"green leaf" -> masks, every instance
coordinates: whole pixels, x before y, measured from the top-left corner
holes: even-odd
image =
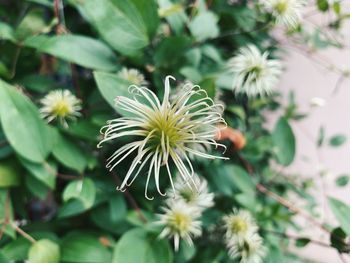
[[[308,238],[299,238],[295,240],[295,246],[298,247],[304,247],[308,244],[310,243],[310,239]]]
[[[121,194],[114,194],[109,200],[109,204],[111,219],[115,221],[121,220],[126,216],[127,210],[126,204],[124,198]]]
[[[350,206],[347,205],[341,201],[331,197],[329,197],[328,200],[330,206],[336,218],[340,224],[342,228],[347,234],[348,235],[350,235]]]
[[[71,199],[79,199],[82,203],[85,209],[87,209],[91,208],[94,203],[96,194],[96,189],[94,183],[91,179],[87,178],[82,179],[84,180],[77,180],[70,182],[64,190],[63,193],[63,200],[66,202]]]
[[[29,263],[58,263],[60,260],[60,253],[59,246],[55,243],[50,240],[46,239],[41,239],[33,244],[29,250],[28,257]]]
[[[24,262],[27,258],[29,249],[31,244],[28,240],[22,237],[18,237],[11,242],[2,247],[1,250],[6,258],[16,261]]]
[[[320,147],[323,145],[325,137],[325,130],[323,126],[321,126],[319,130],[317,142],[317,146]]]
[[[85,208],[83,203],[78,199],[72,199],[62,205],[59,209],[58,214],[58,218],[63,218],[72,216],[80,214],[86,211],[86,208]]]
[[[150,37],[155,34],[159,25],[160,21],[158,14],[158,8],[156,0],[141,0],[119,1],[113,1],[118,4],[120,7],[129,18],[131,20],[136,23],[137,22],[140,28],[145,26],[147,32]],[[135,11],[133,10],[135,6]],[[137,21],[135,19],[137,17]]]
[[[32,194],[42,200],[45,200],[50,190],[50,188],[45,184],[32,175],[31,174],[27,174],[25,177],[25,182],[27,187]]]
[[[4,132],[8,141],[15,151],[24,158],[34,162],[43,162],[52,149],[52,135],[48,127],[40,117],[38,110],[32,102],[15,88],[0,80],[0,118],[3,129]]]
[[[126,262],[141,263],[169,263],[173,262],[173,256],[170,248],[168,243],[164,240],[159,239],[155,236],[152,236],[142,229],[134,229],[125,233],[121,238],[115,247],[113,255],[112,263],[122,263]]]
[[[72,35],[48,36],[40,35],[27,38],[23,45],[34,48],[41,52],[50,54],[51,55],[87,68],[111,71],[117,68],[116,63],[117,61],[115,55],[110,48],[100,41],[92,38],[76,35]]]
[[[255,185],[251,177],[245,170],[240,167],[235,165],[231,165],[230,168],[232,170],[232,174],[236,183],[237,187],[244,193],[251,193],[249,194],[255,193]]]
[[[350,175],[344,174],[346,175],[341,175],[338,177],[337,177],[336,181],[336,185],[340,187],[344,187],[345,186],[349,183],[350,179]]]
[[[53,163],[49,163],[45,161],[42,163],[34,163],[21,158],[20,157],[20,161],[25,168],[37,179],[43,183],[50,188],[53,189],[55,188],[56,178],[57,169]]]
[[[98,1],[92,0],[78,1],[80,0],[70,0],[79,10],[82,15],[99,33],[106,42],[116,50],[125,55],[134,55],[141,49],[148,45],[149,41],[148,34],[154,34],[159,22],[156,5],[153,0],[140,0],[124,1],[102,0]]]
[[[20,183],[19,171],[18,166],[16,167],[14,163],[15,162],[11,162],[7,161],[8,162],[1,162],[0,167],[0,187],[5,187],[18,186]]]
[[[285,118],[281,117],[278,121],[272,133],[272,140],[275,148],[274,148],[277,159],[277,161],[281,164],[285,166],[287,166],[293,162],[295,155],[296,147],[295,142],[295,138],[292,129],[289,124]]]
[[[68,235],[62,240],[61,251],[61,261],[67,262],[82,263],[111,263],[111,259],[112,255],[110,251],[99,242],[98,237],[80,232],[75,232]]]
[[[179,34],[182,32],[185,25],[188,20],[188,18],[185,12],[184,11],[185,8],[179,3],[174,4],[169,0],[158,0],[158,3],[160,7],[159,13],[164,17],[165,15],[165,18],[169,24],[172,30],[173,30],[177,33],[175,34]]]
[[[5,256],[7,258],[17,262],[23,262],[27,260],[28,258],[28,252],[32,244],[26,239],[24,237],[20,236],[18,237],[1,248],[1,250]],[[57,236],[51,232],[31,232],[30,235],[37,240],[44,239],[49,239],[55,241],[57,240]]]
[[[341,6],[340,2],[336,1],[337,2],[334,2],[332,7],[333,7],[334,12],[338,15],[342,14],[341,13]]]
[[[334,231],[331,232],[330,239],[331,245],[340,252],[343,253],[350,253],[350,246],[347,241],[347,235],[343,230],[343,229],[339,227],[332,230]]]
[[[158,49],[156,50],[154,58],[157,65],[161,65],[165,67],[175,66],[176,65],[181,62],[183,62],[182,59],[184,54],[190,46],[191,42],[189,38],[184,36],[177,36],[173,37],[168,37],[163,40],[159,45]]]
[[[96,208],[91,211],[91,218],[94,223],[101,228],[111,233],[118,234],[123,234],[131,226],[125,222],[126,214],[127,213],[125,201],[122,199],[118,199],[122,201],[120,204],[110,204],[112,203],[102,205]]]
[[[210,38],[214,38],[218,36],[219,34],[219,28],[217,24],[218,22],[218,18],[215,14],[215,13],[208,11],[204,12],[203,12],[198,15],[190,22],[189,27],[192,34],[196,39],[198,41],[202,41]]]
[[[115,100],[117,96],[122,96],[131,98],[131,94],[129,93],[128,88],[132,83],[119,77],[115,74],[94,71],[94,77],[97,84],[97,86],[103,98],[107,101],[110,106],[116,110],[119,114],[124,115],[128,114],[128,113],[119,109],[115,104]]]
[[[14,31],[11,26],[3,22],[0,22],[0,40],[8,40],[12,42],[16,42],[15,36],[14,35]]]
[[[80,120],[69,125],[68,129],[65,130],[67,133],[79,138],[95,142],[99,140],[100,133],[100,129],[101,127],[96,125],[90,120]]]
[[[320,11],[325,12],[329,9],[329,7],[328,0],[317,0],[317,6]]]
[[[87,160],[84,153],[77,145],[70,140],[62,136],[61,134],[57,133],[57,139],[56,143],[53,148],[52,152],[55,158],[65,166],[74,170],[81,173],[83,172],[87,165]]]
[[[45,93],[51,90],[52,89],[61,88],[56,83],[52,77],[44,75],[32,74],[34,75],[26,75],[21,79],[20,79],[19,83],[27,88],[40,93]]]
[[[345,135],[343,135],[339,134],[339,135],[332,136],[329,141],[329,145],[335,147],[341,146],[342,145],[346,142],[347,138]]]
[[[44,18],[44,14],[45,10],[41,8],[34,8],[29,11],[25,16],[18,26],[15,31],[15,37],[21,41],[29,37],[45,31],[48,26],[45,21]]]

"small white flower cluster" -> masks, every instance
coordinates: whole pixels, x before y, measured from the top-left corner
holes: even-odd
[[[277,83],[282,72],[282,65],[278,60],[270,59],[268,58],[269,54],[268,52],[261,53],[259,49],[255,45],[249,45],[241,48],[236,56],[235,56],[228,61],[228,70],[233,73],[234,77],[233,84],[233,89],[235,93],[244,93],[249,97],[253,97],[260,95],[270,94]]]
[[[297,27],[300,22],[302,18],[302,12],[306,2],[305,0],[261,0],[262,5],[266,8],[267,11],[271,12],[275,19],[277,24],[283,25],[289,28],[293,29]]]
[[[252,216],[248,211],[240,210],[233,209],[233,213],[229,214],[224,217],[225,227],[226,232],[225,239],[226,244],[229,251],[230,256],[234,259],[239,259],[241,263],[261,263],[266,253],[266,249],[263,245],[263,240],[258,233],[258,227],[255,222]]]
[[[58,119],[63,126],[68,126],[67,119],[75,119],[81,115],[79,111],[82,109],[81,104],[81,100],[79,99],[73,94],[68,90],[55,90],[50,92],[43,98],[41,100],[42,107],[40,108],[40,112],[43,118],[45,118],[49,122],[53,121],[54,119]]]
[[[200,218],[204,210],[214,205],[213,200],[215,194],[208,192],[208,184],[204,179],[200,179],[196,174],[194,180],[198,187],[197,191],[193,191],[190,185],[177,178],[174,184],[174,187],[167,191],[169,198],[165,201],[166,206],[161,208],[164,213],[159,215],[160,220],[156,223],[164,227],[160,235],[161,238],[169,237],[170,238],[174,238],[174,244],[175,250],[179,250],[180,239],[184,239],[188,244],[192,245],[193,243],[192,238],[200,236],[202,232]]]
[[[124,67],[118,72],[118,76],[123,79],[127,80],[132,84],[138,86],[145,86],[149,83],[145,80],[145,77],[139,70],[131,68],[131,69],[126,68]]]

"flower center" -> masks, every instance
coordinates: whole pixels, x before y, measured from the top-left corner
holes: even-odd
[[[191,220],[190,216],[187,215],[180,212],[174,212],[172,218],[169,219],[169,224],[174,231],[182,233],[188,231],[189,226],[191,222]]]
[[[171,148],[175,148],[183,138],[185,132],[181,130],[180,124],[179,126],[179,121],[174,118],[176,118],[175,114],[168,114],[164,113],[160,112],[156,112],[154,117],[148,124],[148,130],[151,134],[152,131],[152,136],[149,141],[149,145],[151,146],[153,150],[157,149],[162,152],[162,149],[170,147]]]
[[[62,117],[64,117],[70,113],[70,107],[68,103],[64,100],[60,100],[56,102],[54,106],[53,104],[52,110],[51,110],[53,114]]]
[[[230,228],[232,232],[233,233],[237,234],[246,232],[248,228],[248,227],[247,223],[243,219],[235,217],[234,219],[233,217],[230,223]]]
[[[286,1],[279,1],[279,2],[275,4],[274,8],[278,14],[284,14],[286,11],[288,7],[288,2]]]

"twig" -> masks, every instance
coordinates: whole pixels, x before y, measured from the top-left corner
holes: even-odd
[[[295,240],[297,240],[301,238],[301,237],[296,236],[288,234],[275,231],[272,230],[262,229],[262,231],[276,235],[282,238],[290,239]],[[312,240],[314,239],[307,238],[309,241],[310,242],[317,245],[325,247],[331,247],[331,245],[317,240]]]
[[[15,76],[16,72],[17,65],[21,50],[21,46],[19,45],[18,45],[15,51],[14,60],[12,65],[10,74],[9,78],[11,79]]]
[[[80,175],[78,176],[74,175],[70,175],[58,173],[57,172],[56,176],[63,179],[68,180],[75,180],[82,179],[82,176]]]
[[[6,198],[4,206],[5,208],[5,212],[4,217],[3,224],[0,230],[0,240],[1,240],[3,235],[5,231],[6,225],[9,223],[10,219],[10,206],[9,208],[10,201],[10,197],[8,191],[6,197]]]
[[[128,190],[129,189],[125,189],[125,190],[123,193],[130,204],[134,209],[138,215],[138,216],[142,222],[147,223],[147,220],[143,214],[136,201],[133,197]],[[121,180],[120,179],[116,173],[112,171],[112,174],[114,179],[119,186],[121,184]]]
[[[319,222],[305,211],[295,206],[288,200],[269,190],[263,185],[259,183],[256,186],[257,190],[266,195],[270,197],[276,201],[290,210],[290,211],[303,217],[310,222],[317,226],[321,229],[330,234],[332,232],[327,228],[323,225],[323,224]],[[248,172],[248,173],[252,175],[254,173],[254,169],[250,163],[248,162],[240,156],[239,157],[239,158]]]
[[[32,243],[35,243],[36,241],[35,239],[23,230],[17,226],[14,222],[10,222],[10,226],[17,232]]]
[[[61,4],[61,0],[54,0],[54,12],[56,19],[57,17],[58,23],[56,29],[56,34],[58,35],[67,32],[67,30],[63,24],[62,25],[62,21],[64,21],[64,13],[62,8],[61,12],[62,11],[60,15]],[[71,63],[69,63],[70,65],[72,81],[74,87],[76,91],[77,97],[80,99],[82,99],[82,95],[81,90],[78,79],[78,76],[75,64]]]

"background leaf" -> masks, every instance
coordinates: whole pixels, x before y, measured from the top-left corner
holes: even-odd
[[[169,247],[168,243],[166,241],[157,239],[156,237],[150,237],[145,230],[139,229],[135,229],[129,231],[125,233],[116,246],[114,250],[113,259],[113,263],[131,262],[138,263],[172,263],[172,254]],[[130,250],[130,246],[134,247]]]
[[[282,117],[278,121],[272,133],[272,140],[274,144],[274,148],[277,160],[280,164],[287,166],[293,162],[294,158],[296,149],[295,143],[295,139],[294,134],[289,124],[286,119]]]
[[[14,87],[7,84],[0,80],[0,117],[2,126],[5,134],[10,144],[19,155],[33,162],[43,162],[51,151],[52,145],[52,135],[44,122],[40,117],[38,111],[32,102],[28,99]]]
[[[350,219],[349,221],[350,215],[350,206],[347,205],[341,201],[331,197],[329,197],[328,200],[330,206],[336,218],[340,224],[342,228],[347,234],[348,235],[350,235]]]
[[[39,52],[46,53],[67,61],[84,67],[109,71],[115,70],[117,67],[117,61],[116,57],[109,47],[102,42],[98,40],[84,36],[72,35],[63,35],[50,37],[48,36],[40,35],[31,37],[25,40],[24,45],[30,47],[37,49]]]

